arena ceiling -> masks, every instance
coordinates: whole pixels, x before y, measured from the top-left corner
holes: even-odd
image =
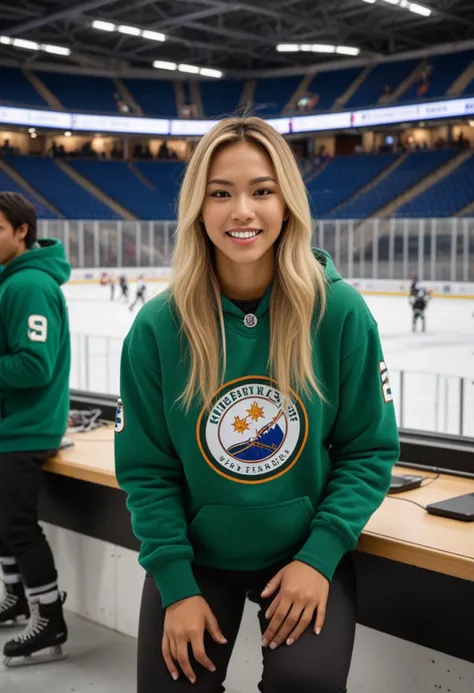
[[[408,0],[246,0],[242,2],[227,0],[112,0],[14,0],[0,0],[0,60],[30,65],[49,64],[107,70],[151,67],[154,60],[165,60],[219,69],[228,74],[249,74],[266,70],[286,71],[330,60],[348,61],[348,57],[313,52],[281,53],[275,47],[281,43],[344,45],[360,48],[360,59],[429,49],[444,44],[474,40],[474,0],[419,0],[419,4],[432,11],[428,18],[407,10]],[[163,43],[117,32],[100,31],[92,28],[94,19],[164,33],[167,39]],[[70,57],[64,57],[7,45],[14,38],[71,48]]]

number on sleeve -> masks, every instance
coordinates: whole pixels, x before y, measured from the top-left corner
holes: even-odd
[[[28,337],[31,341],[38,342],[47,342],[47,329],[48,325],[46,316],[36,315],[30,315],[28,319]]]
[[[388,403],[393,401],[393,397],[390,385],[389,378],[388,370],[386,366],[385,362],[381,361],[379,365],[380,369],[380,373],[382,382],[382,391],[384,402]]]

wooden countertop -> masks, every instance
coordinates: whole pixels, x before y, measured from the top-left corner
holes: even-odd
[[[431,515],[416,505],[403,501],[403,497],[423,505],[459,495],[474,492],[474,480],[446,475],[441,475],[436,481],[424,487],[387,497],[369,521],[359,541],[358,550],[389,559],[469,580],[474,581],[474,523],[467,523]],[[54,473],[118,489],[114,471],[113,424],[87,433],[69,435],[75,442],[75,447],[65,449],[45,465],[45,469]],[[395,473],[416,473],[429,477],[433,474],[398,468]]]

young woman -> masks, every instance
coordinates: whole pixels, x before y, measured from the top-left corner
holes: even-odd
[[[336,693],[345,691],[355,633],[355,580],[352,553],[363,528],[384,497],[399,450],[392,398],[375,322],[360,295],[340,278],[329,256],[322,250],[311,251],[311,218],[305,188],[289,144],[268,124],[254,117],[223,119],[200,141],[188,165],[181,192],[171,288],[144,305],[124,343],[121,368],[121,399],[117,413],[115,442],[117,479],[128,496],[134,531],[141,543],[140,562],[147,571],[142,601],[138,653],[138,693],[171,693],[191,686],[203,693],[219,693],[222,687],[247,597],[260,605],[264,674],[259,688],[266,693]]]

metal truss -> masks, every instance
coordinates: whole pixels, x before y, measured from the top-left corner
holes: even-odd
[[[355,46],[361,49],[360,59],[369,59],[432,48],[441,44],[474,40],[474,0],[416,0],[434,10],[428,19],[379,0],[373,5],[359,0],[213,0],[137,0],[131,3],[124,0],[70,0],[66,3],[56,0],[21,0],[9,5],[0,0],[0,33],[5,36],[19,37],[42,43],[54,43],[72,48],[71,57],[63,58],[20,50],[0,43],[0,59],[33,65],[37,62],[68,66],[120,67],[127,70],[149,68],[156,59],[166,59],[222,69],[229,75],[254,75],[258,71],[293,71],[299,68],[314,67],[319,63],[334,60],[334,56],[316,53],[279,53],[276,49],[277,43],[318,43]],[[168,40],[163,44],[123,34],[95,31],[90,25],[95,18],[164,32]],[[341,66],[348,59],[340,57]]]

